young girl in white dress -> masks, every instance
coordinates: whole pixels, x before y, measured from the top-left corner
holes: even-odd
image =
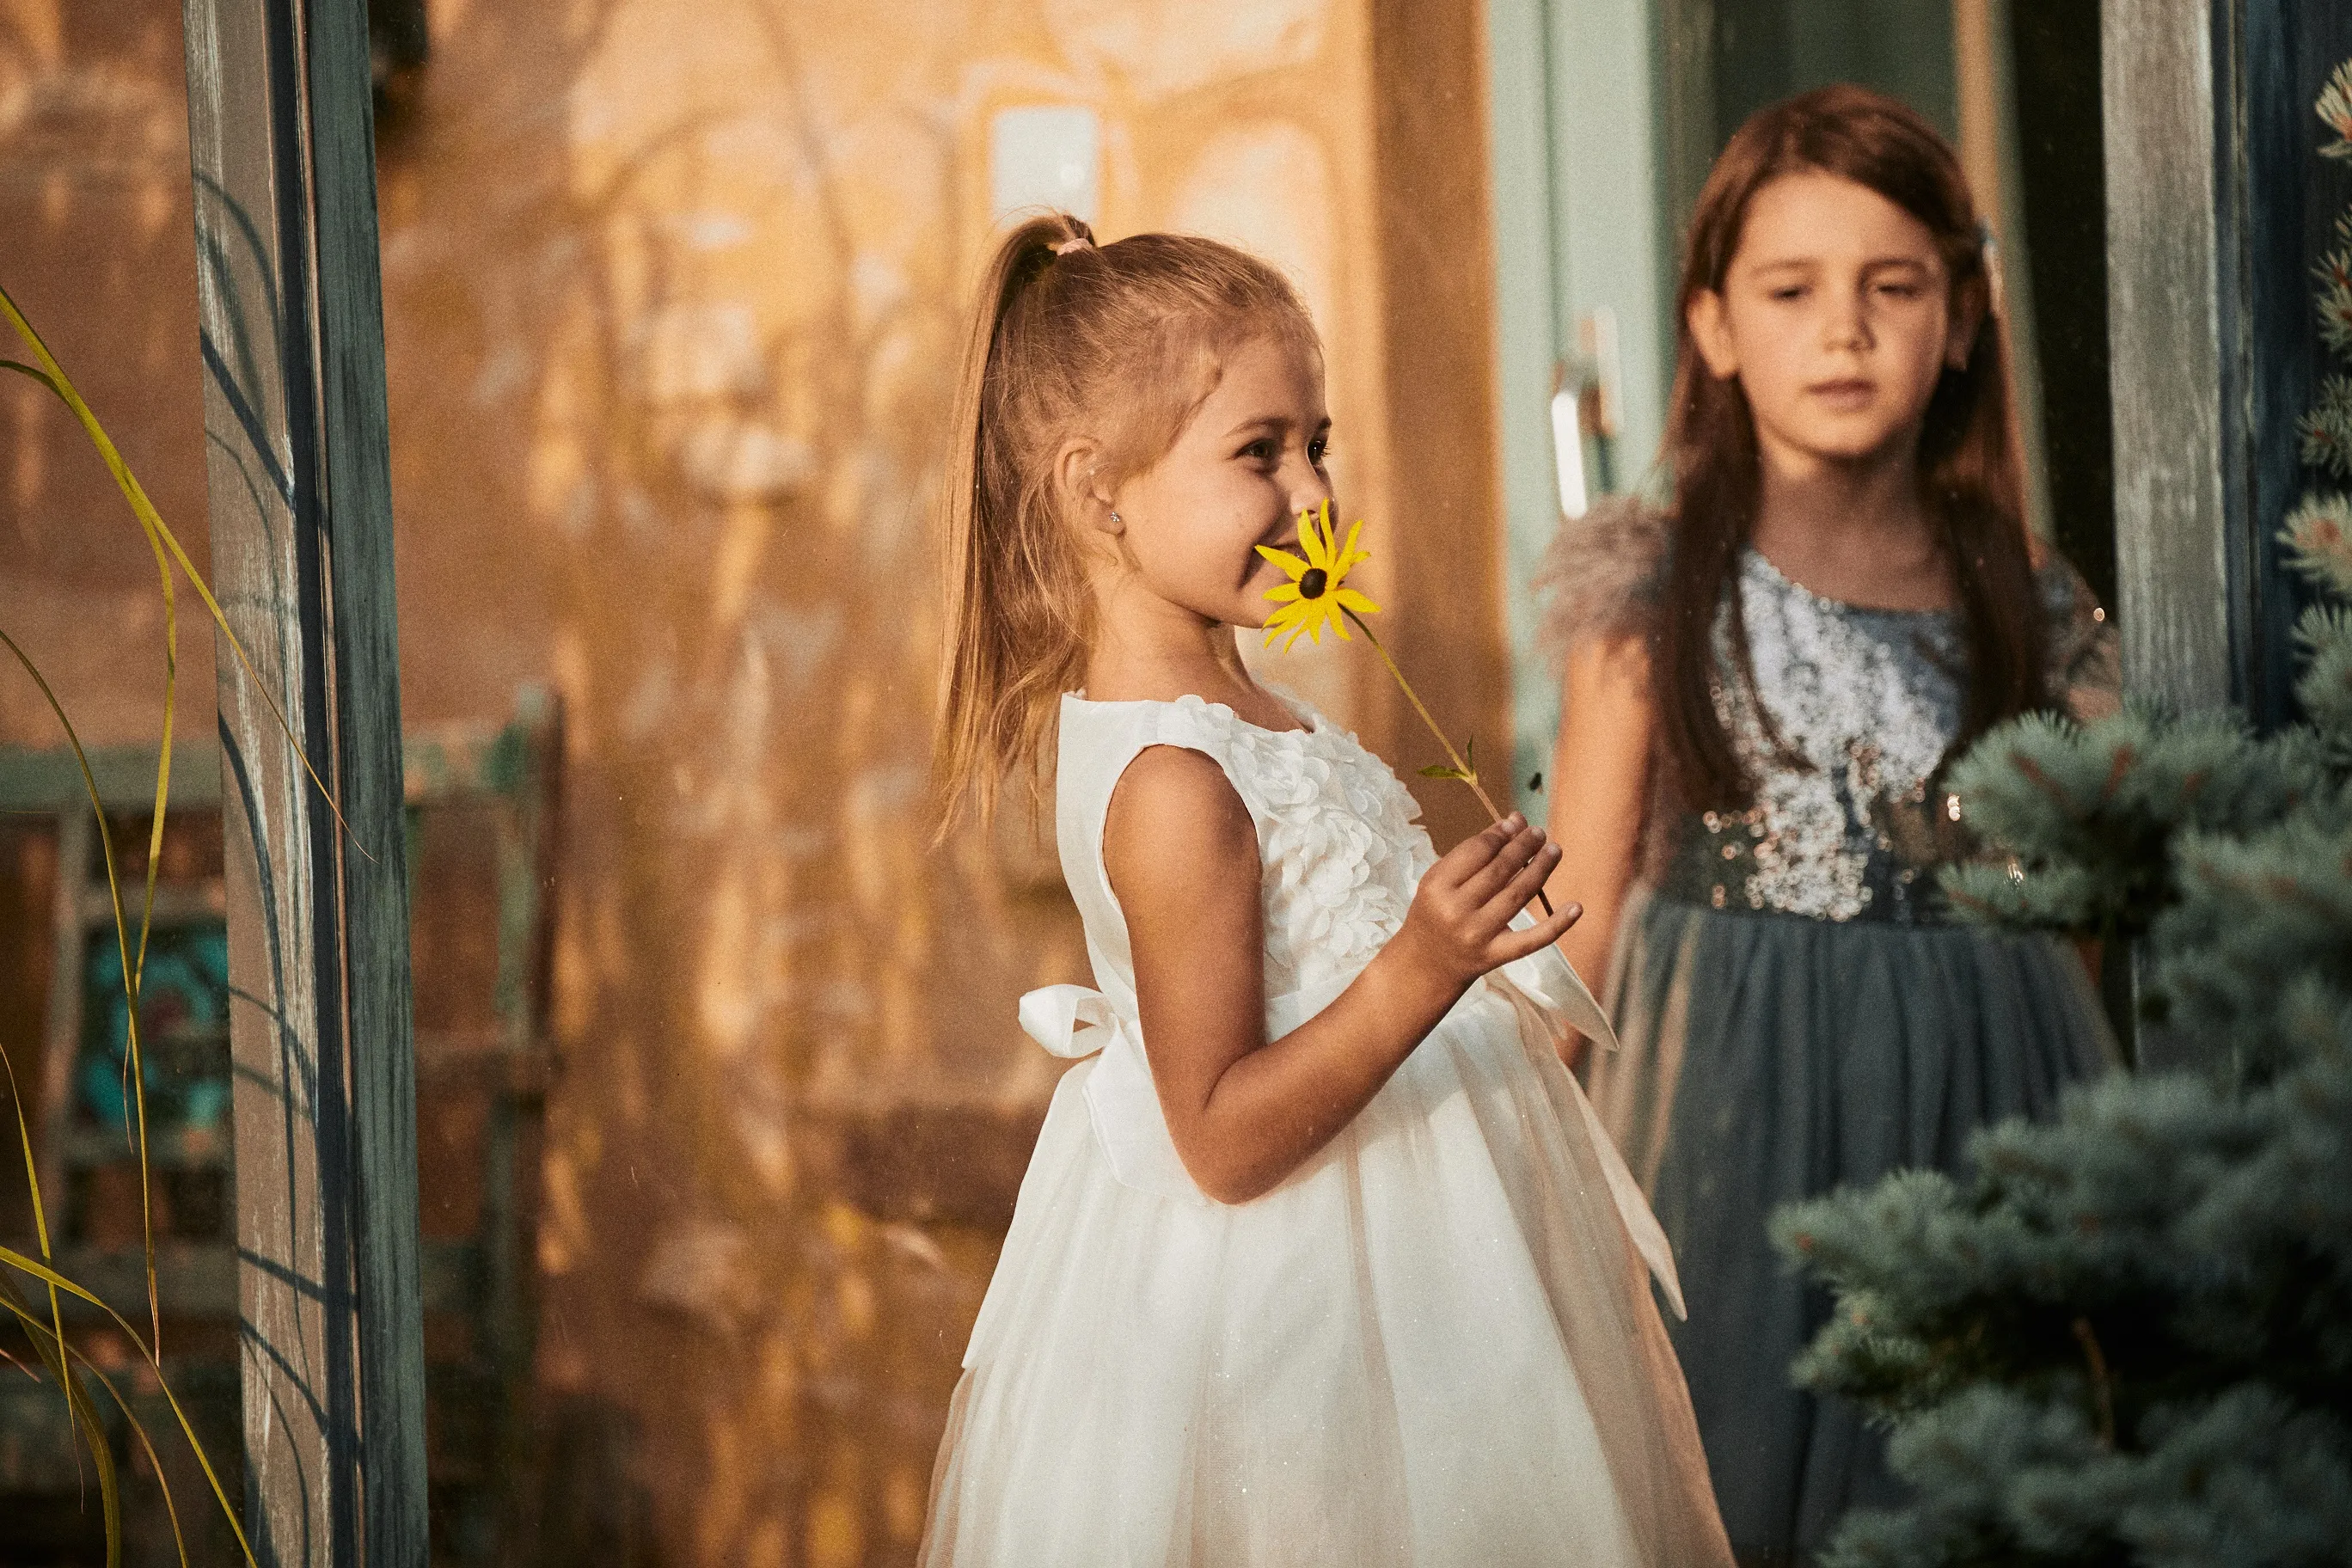
[[[990,809],[1001,776],[1034,767],[1057,728],[1056,836],[1099,990],[1057,985],[1023,999],[1022,1026],[1051,1051],[1080,1060],[1057,1088],[966,1356],[937,1467],[921,1563],[944,1568],[1241,1568],[1281,1564],[1695,1568],[1729,1563],[1687,1399],[1648,1284],[1677,1291],[1658,1228],[1555,1052],[1571,1026],[1605,1037],[1608,1026],[1553,944],[1577,915],[1525,916],[1559,851],[1516,816],[1437,858],[1397,777],[1346,732],[1255,682],[1238,657],[1234,628],[1264,626],[1280,574],[1255,548],[1292,544],[1301,513],[1328,500],[1322,360],[1302,306],[1273,268],[1213,241],[1147,234],[1097,248],[1083,223],[1057,214],[1015,230],[988,271],[963,379],[949,480],[950,619],[939,758],[944,804]]]

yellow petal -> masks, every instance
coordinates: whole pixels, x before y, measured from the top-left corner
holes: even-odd
[[[1310,565],[1329,572],[1331,563],[1328,545],[1314,525],[1312,513],[1302,512],[1300,519],[1299,540],[1302,551]]]
[[[1282,567],[1295,583],[1308,568],[1307,563],[1286,552],[1276,548],[1260,545],[1255,547],[1260,555]]]
[[[1283,602],[1296,600],[1300,597],[1300,591],[1295,582],[1277,585],[1266,591],[1263,596],[1269,601]]]
[[[1360,518],[1351,527],[1345,544],[1339,554],[1340,571],[1344,572],[1355,560],[1364,558],[1357,552],[1357,544],[1364,523]]]
[[[1329,596],[1337,601],[1338,608],[1355,611],[1360,614],[1373,614],[1379,612],[1379,606],[1366,596],[1355,589],[1342,589]]]

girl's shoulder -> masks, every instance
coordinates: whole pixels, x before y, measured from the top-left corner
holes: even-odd
[[[1586,639],[1613,640],[1648,637],[1657,619],[1671,538],[1667,514],[1638,496],[1614,496],[1602,499],[1580,517],[1563,521],[1545,555],[1534,586],[1547,600],[1540,637],[1542,647],[1555,660]]]

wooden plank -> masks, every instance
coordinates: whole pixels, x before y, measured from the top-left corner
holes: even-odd
[[[66,1215],[66,1129],[70,1126],[74,1095],[72,1079],[81,1035],[83,1003],[82,986],[86,929],[80,918],[79,898],[85,868],[96,841],[96,817],[90,811],[68,805],[58,812],[56,886],[52,900],[50,988],[46,1008],[41,1077],[42,1131],[36,1155],[43,1205],[50,1222],[52,1241],[58,1237]]]
[[[1489,762],[1510,756],[1509,665],[1503,620],[1504,502],[1497,473],[1497,415],[1485,388],[1463,396],[1454,367],[1483,363],[1494,342],[1495,289],[1482,24],[1475,9],[1377,0],[1370,15],[1376,223],[1385,404],[1386,506],[1402,525],[1389,528],[1386,569],[1398,590],[1381,634],[1454,746],[1475,739]],[[1465,788],[1416,778],[1412,770],[1436,754],[1437,746],[1377,667],[1365,666],[1367,736],[1406,773],[1436,843],[1447,847],[1487,826],[1486,814]],[[1509,781],[1497,778],[1492,793],[1507,800]]]
[[[11,810],[68,808],[89,812],[88,786],[70,750],[0,747],[0,797]],[[87,755],[100,798],[110,811],[146,812],[152,805],[157,752],[151,746],[93,747]],[[219,804],[219,754],[217,746],[206,742],[183,742],[173,748],[171,805],[174,811],[216,807]]]
[[[376,212],[369,26],[366,0],[310,0],[308,48],[318,271],[318,325],[331,570],[338,787],[352,829],[340,856],[354,1144],[351,1169],[364,1495],[363,1559],[370,1568],[427,1563],[429,1550],[416,1116],[389,437]]]
[[[2127,687],[2189,710],[2215,708],[2243,698],[2231,628],[2245,617],[2230,566],[2222,363],[2213,0],[2102,0],[2102,58],[2119,618]]]
[[[307,179],[285,142],[299,136],[298,47],[285,18],[249,0],[187,0],[184,10],[198,254],[200,348],[205,359],[211,566],[215,593],[259,677],[252,681],[226,646],[217,656],[231,985],[244,1003],[231,1006],[238,1253],[235,1299],[241,1327],[247,1531],[266,1565],[352,1563],[357,1555],[356,1394],[342,1196],[319,1170],[341,1147],[340,1005],[318,993],[331,946],[331,817],[322,826],[303,763],[333,773],[326,729],[313,366],[310,356]],[[278,731],[272,700],[296,731],[300,756]]]
[[[166,1306],[166,1334],[173,1319],[225,1318],[236,1314],[245,1295],[240,1280],[240,1258],[231,1251],[210,1244],[161,1240],[156,1248],[157,1285]],[[482,1247],[468,1239],[436,1239],[419,1247],[420,1313],[474,1314],[487,1286],[488,1263]],[[59,1249],[59,1271],[100,1297],[142,1331],[147,1316],[143,1255],[138,1248],[82,1246]],[[73,1321],[98,1321],[106,1314],[77,1298],[61,1297],[61,1310]],[[278,1563],[302,1562],[304,1556],[279,1550],[274,1555]]]
[[[2248,706],[2257,723],[2268,729],[2298,717],[2292,690],[2299,658],[2293,630],[2302,609],[2315,598],[2311,586],[2285,566],[2278,536],[2284,518],[2315,478],[2301,463],[2297,424],[2334,365],[2314,326],[2312,268],[2333,245],[2332,225],[2352,200],[2352,164],[2321,158],[2315,102],[2335,67],[2352,54],[2352,6],[2342,0],[2285,0],[2251,5],[2240,0],[2231,9],[2231,55],[2235,61],[2226,129],[2238,154],[2225,161],[2223,216],[2235,242],[2222,247],[2228,386],[2222,406],[2232,415],[2233,510],[2243,521],[2233,532],[2237,568],[2245,575],[2248,623],[2242,641]]]
[[[158,883],[153,892],[152,926],[154,930],[221,920],[226,912],[226,893],[219,884],[209,881],[195,883]],[[79,925],[85,934],[93,930],[111,931],[115,919],[113,896],[104,883],[81,885],[75,900]],[[146,900],[143,883],[132,882],[123,888],[124,915],[135,935],[139,918]],[[180,808],[175,801],[172,809],[175,815]]]
[[[184,0],[215,588],[258,678],[224,647],[218,658],[232,987],[232,1040],[248,1531],[269,1563],[421,1565],[425,1562],[420,1303],[390,559],[388,486],[362,0]],[[351,836],[347,841],[311,773],[337,788]]]

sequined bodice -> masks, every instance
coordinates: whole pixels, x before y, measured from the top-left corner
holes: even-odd
[[[1737,583],[1755,680],[1753,688],[1738,678],[1729,598],[1717,617],[1715,703],[1738,756],[1756,786],[1753,805],[1737,813],[1677,814],[1664,818],[1653,849],[1658,890],[1664,896],[1722,909],[1779,912],[1830,921],[1934,921],[1942,918],[1932,868],[1966,849],[1945,797],[1930,793],[1930,779],[1959,728],[1965,698],[1965,643],[1957,614],[1864,608],[1823,598],[1784,577],[1759,552],[1746,551]]]

